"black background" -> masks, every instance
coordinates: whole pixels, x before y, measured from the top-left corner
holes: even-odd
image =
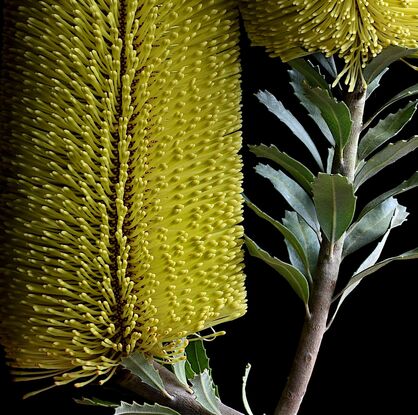
[[[418,261],[400,261],[391,264],[364,280],[343,305],[331,329],[327,332],[313,376],[299,415],[406,414],[418,413],[416,406],[417,341],[416,336],[417,323]],[[228,334],[207,344],[215,381],[218,385],[223,402],[242,411],[241,384],[246,362],[252,365],[247,388],[249,402],[255,415],[272,414],[287,375],[297,343],[304,316],[304,309],[301,302],[282,278],[262,262],[246,255],[246,266],[248,297],[248,312],[243,318],[223,325]],[[318,136],[317,143],[322,155],[326,155],[326,143],[292,95],[287,76],[287,66],[276,59],[269,58],[261,48],[251,48],[244,34],[242,39],[243,91],[244,185],[245,193],[264,210],[280,220],[288,206],[267,181],[253,173],[257,160],[247,149],[248,144],[273,144],[315,169],[308,152],[282,124],[258,102],[253,93],[266,88],[286,104],[300,120],[305,120],[312,137]],[[112,414],[113,410],[80,406],[73,402],[72,397],[89,396],[112,397],[112,391],[106,386],[102,388],[90,387],[78,390],[73,387],[61,387],[24,401],[20,397],[21,392],[31,388],[26,385],[13,385],[3,364],[0,384],[2,413],[7,403],[13,405],[10,413],[77,414]],[[411,154],[370,180],[359,193],[358,207],[409,177],[417,168],[417,154]],[[383,258],[417,247],[417,189],[399,196],[399,201],[409,208],[410,215],[406,224],[394,230],[384,251]],[[417,82],[418,74],[402,63],[395,63],[385,77],[380,88],[369,101],[366,117],[397,92],[407,86]],[[276,256],[286,259],[286,250],[281,236],[253,214],[245,209],[245,229],[250,236]],[[340,286],[374,247],[370,244],[344,263]],[[396,139],[405,139],[417,132],[415,120]]]

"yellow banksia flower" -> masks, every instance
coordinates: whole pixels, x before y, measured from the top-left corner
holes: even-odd
[[[242,209],[241,112],[238,11],[234,0],[9,0],[4,7],[4,21],[1,168],[4,186],[1,213],[3,227],[0,263],[1,283],[1,339],[8,361],[19,381],[53,376],[56,385],[75,381],[79,387],[95,379],[104,382],[111,377],[122,357],[139,350],[164,362],[174,362],[184,349],[189,335],[241,316],[246,312],[242,242]]]
[[[418,47],[418,0],[253,0],[240,0],[246,29],[254,46],[263,46],[274,57],[280,57],[284,62],[313,53],[322,52],[327,56],[338,55],[346,63],[338,78],[345,76],[345,81],[349,86],[349,90],[353,90],[358,79],[361,79],[361,70],[369,60],[390,45],[412,48]]]

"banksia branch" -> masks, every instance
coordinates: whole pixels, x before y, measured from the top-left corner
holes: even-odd
[[[1,339],[9,363],[19,381],[53,376],[56,385],[77,381],[79,387],[96,379],[104,383],[114,373],[122,356],[139,350],[165,362],[172,362],[181,355],[189,335],[245,314],[246,304],[243,269],[242,235],[241,162],[240,68],[238,53],[238,15],[233,0],[186,1],[123,0],[9,1],[4,5],[2,179],[4,185],[1,218],[3,225],[1,261]]]

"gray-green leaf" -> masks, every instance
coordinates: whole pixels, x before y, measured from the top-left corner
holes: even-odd
[[[258,164],[255,169],[257,173],[271,181],[276,190],[283,196],[288,203],[313,229],[319,233],[319,226],[314,205],[310,197],[298,183],[291,179],[282,172],[274,169],[268,165]]]
[[[356,203],[356,197],[354,194],[353,187],[346,177],[336,174],[332,174],[320,173],[313,185],[313,196],[318,218],[321,228],[329,241],[333,243],[339,239],[350,225],[354,215]]]
[[[346,237],[344,242],[343,255],[346,256],[352,253],[383,235],[388,229],[395,211],[399,205],[396,199],[390,198],[384,201],[373,209],[368,212],[351,226],[347,232]]]
[[[186,370],[186,365],[187,361],[185,360],[181,360],[177,362],[172,364],[173,371],[179,381],[183,384],[187,386],[188,386]]]
[[[308,149],[317,163],[321,170],[323,170],[323,164],[319,153],[314,143],[309,135],[304,128],[291,112],[286,109],[281,102],[276,99],[272,94],[267,91],[259,91],[256,95],[261,103],[265,105],[269,111],[276,115],[278,119],[284,123],[293,133]]]
[[[335,146],[335,141],[333,136],[327,124],[322,116],[321,111],[307,96],[306,91],[311,88],[305,81],[303,77],[299,72],[290,69],[289,73],[291,80],[291,86],[293,87],[294,93],[304,107],[308,112],[309,115],[312,119],[317,125],[322,133],[332,146]]]
[[[297,295],[301,298],[305,305],[308,305],[309,295],[309,285],[307,280],[303,274],[295,267],[270,255],[270,254],[261,248],[251,239],[247,236],[245,236],[245,242],[249,252],[253,256],[262,260],[268,265],[275,269],[279,274],[283,276],[293,289]]]
[[[193,371],[197,374],[201,373],[207,369],[210,373],[210,369],[209,358],[206,352],[204,345],[203,340],[197,339],[190,342],[186,348],[187,359],[190,364]]]
[[[207,369],[206,369],[201,373],[197,374],[191,381],[192,386],[196,400],[206,409],[213,415],[222,415],[219,409],[220,400],[216,395],[214,388],[212,379]]]
[[[359,215],[359,219],[363,216],[368,212],[381,203],[385,200],[391,197],[412,189],[418,186],[418,170],[408,179],[404,181],[397,186],[382,194],[377,197],[370,202],[364,207]]]
[[[305,275],[311,280],[310,267],[309,262],[307,257],[307,253],[299,242],[298,238],[288,228],[278,221],[274,219],[260,209],[247,198],[245,196],[245,201],[248,207],[252,209],[258,216],[264,219],[274,226],[284,237],[285,239],[291,246],[294,249],[303,265],[302,269],[298,268]]]
[[[120,406],[115,409],[114,415],[138,414],[145,415],[181,415],[176,411],[170,408],[156,404],[150,405],[146,403],[142,405],[135,403],[129,404],[125,402],[121,402]]]
[[[251,152],[252,152],[257,156],[266,158],[271,160],[275,162],[290,173],[297,182],[309,193],[311,192],[311,185],[315,178],[313,174],[308,168],[298,161],[285,153],[279,150],[276,146],[272,145],[269,147],[263,144],[259,145],[253,145],[249,146]]]
[[[382,252],[390,233],[393,228],[401,225],[407,218],[408,214],[404,206],[398,205],[395,211],[391,220],[391,224],[381,240],[377,245],[370,255],[365,259],[357,270],[354,274],[355,275],[374,265],[378,260]],[[361,280],[357,280],[356,282],[350,285],[343,290],[340,295],[340,299],[328,326],[331,325],[341,305],[348,295],[357,287]]]
[[[418,101],[410,102],[403,108],[402,108],[394,114],[390,114],[385,118],[379,121],[375,127],[369,129],[360,141],[358,149],[358,155],[359,159],[364,159],[367,157],[380,146],[400,132],[403,128],[412,118],[417,108]]]
[[[138,352],[135,352],[126,357],[122,358],[121,363],[123,367],[124,367],[140,378],[146,384],[159,390],[167,396],[170,397],[165,388],[162,380],[157,369],[156,370],[152,363],[152,359],[148,358],[142,353]]]
[[[418,147],[418,135],[408,140],[402,140],[395,143],[390,143],[380,151],[366,161],[361,169],[357,173],[354,180],[355,189],[358,189],[359,186],[379,172],[384,168],[398,160],[413,151]]]
[[[311,63],[302,58],[297,58],[288,62],[291,67],[295,70],[299,72],[305,78],[309,85],[313,87],[317,87],[328,90],[329,86],[324,77],[315,69]]]
[[[348,141],[350,135],[352,122],[351,117],[350,110],[344,102],[340,102],[330,95],[326,90],[318,88],[312,88],[310,89],[306,89],[306,94],[311,101],[320,109],[322,116],[329,128],[332,134],[336,144],[341,152]]]
[[[360,272],[354,274],[350,280],[344,290],[345,291],[350,289],[354,286],[358,284],[363,278],[377,271],[383,267],[394,261],[405,260],[418,259],[418,248],[414,249],[406,252],[400,255],[386,259],[375,264],[375,265],[368,267]]]
[[[378,76],[376,76],[374,80],[368,85],[367,86],[366,96],[366,100],[370,97],[373,92],[380,86],[380,81],[383,76],[389,69],[390,68],[386,68],[382,70]]]
[[[366,129],[381,112],[385,110],[390,106],[395,103],[405,98],[411,97],[418,94],[418,83],[406,88],[396,95],[376,111],[370,119],[365,123],[364,124],[363,129]]]
[[[286,211],[283,219],[283,223],[296,237],[303,249],[308,260],[310,275],[314,275],[316,270],[320,245],[318,238],[318,236],[306,222],[295,212]],[[289,240],[285,240],[289,255],[290,262],[303,273],[307,266],[301,261],[299,256],[294,247],[289,242]]]

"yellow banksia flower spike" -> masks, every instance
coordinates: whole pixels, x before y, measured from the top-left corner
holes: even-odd
[[[234,0],[9,0],[4,7],[4,21],[1,162],[3,188],[1,218],[3,225],[0,263],[1,283],[1,339],[8,361],[19,381],[53,376],[56,385],[75,381],[78,387],[94,380],[103,382],[112,376],[122,357],[139,350],[165,362],[173,362],[183,351],[189,335],[243,315],[246,310],[242,242],[242,209],[241,112],[238,11]]]
[[[418,48],[418,0],[252,0],[240,0],[241,6],[246,28],[253,45],[262,46],[274,57],[280,57],[284,62],[314,53],[321,52],[327,56],[338,55],[346,62],[336,81],[344,77],[350,91],[354,89],[357,80],[361,78],[361,70],[370,59],[379,54],[384,48],[393,45],[409,48]]]

